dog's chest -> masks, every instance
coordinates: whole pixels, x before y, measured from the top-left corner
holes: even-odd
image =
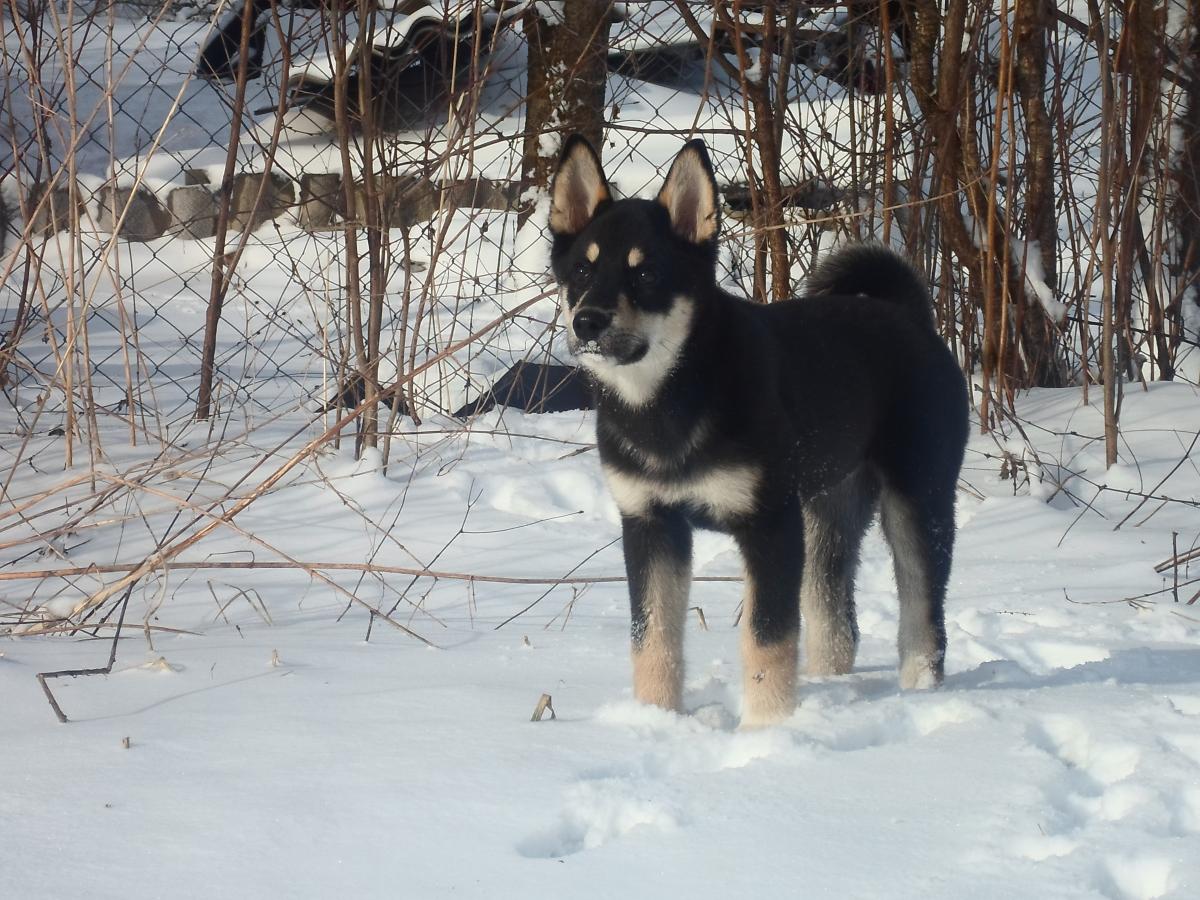
[[[688,425],[655,416],[654,427],[648,427],[648,420],[620,423],[602,418],[599,431],[601,459],[608,487],[623,515],[644,516],[654,507],[683,508],[714,524],[723,525],[748,515],[755,509],[762,469],[754,460],[731,458],[714,434],[710,420],[699,416]]]
[[[682,507],[693,510],[717,523],[727,523],[752,513],[756,505],[755,499],[761,476],[760,468],[750,464],[723,464],[702,469],[684,476],[663,475],[644,470],[634,471],[607,464],[603,467],[609,489],[621,513],[628,516],[643,516],[654,507]]]

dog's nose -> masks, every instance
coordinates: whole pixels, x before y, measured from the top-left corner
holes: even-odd
[[[589,308],[579,311],[573,319],[573,325],[577,338],[586,343],[594,340],[608,327],[612,320],[612,314],[603,310]]]

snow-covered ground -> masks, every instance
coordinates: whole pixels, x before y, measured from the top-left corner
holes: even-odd
[[[896,607],[887,549],[873,529],[858,582],[864,645],[854,675],[802,683],[800,710],[782,727],[738,732],[737,584],[712,580],[696,584],[688,639],[687,715],[675,716],[630,701],[625,590],[621,583],[545,586],[325,572],[332,582],[426,638],[435,650],[375,618],[335,588],[295,570],[169,569],[135,591],[114,675],[51,682],[71,722],[59,725],[33,677],[39,671],[104,664],[109,642],[46,637],[11,638],[0,644],[0,833],[9,863],[0,868],[0,897],[430,896],[713,897],[1193,897],[1200,893],[1200,606],[1173,603],[1166,583],[1152,565],[1198,540],[1200,471],[1195,454],[1175,469],[1200,425],[1200,399],[1189,385],[1161,384],[1126,391],[1122,464],[1105,474],[1099,414],[1075,390],[1033,393],[1018,404],[1041,465],[1002,479],[1001,448],[1031,460],[1023,440],[973,437],[959,503],[960,538],[950,596],[948,682],[937,692],[900,693],[895,672]],[[447,573],[553,578],[620,574],[617,512],[603,491],[587,413],[532,416],[505,411],[452,434],[433,421],[406,438],[387,475],[342,453],[326,453],[179,560],[349,562],[431,567]],[[265,460],[238,496],[288,454],[269,455],[277,425],[227,443],[213,470],[184,460],[138,499],[154,533],[171,520],[166,495],[210,497]],[[140,560],[152,547],[136,516],[64,537],[65,558],[28,559],[3,571]],[[696,543],[698,576],[737,576],[737,559],[726,539],[706,534]],[[101,582],[81,576],[39,587],[49,606],[73,603]],[[1120,491],[1148,492],[1188,502],[1149,502],[1115,531],[1139,500]],[[529,721],[541,693],[552,694],[556,720]],[[4,602],[22,604],[33,583],[3,582]],[[61,473],[16,483],[20,495],[63,477]],[[51,439],[34,456],[41,472],[53,470]]]
[[[400,296],[410,287],[421,323],[405,371],[495,320],[522,311],[414,383],[423,425],[401,419],[388,466],[323,445],[232,520],[137,583],[112,675],[50,682],[71,722],[57,723],[34,675],[105,663],[116,607],[96,637],[9,634],[14,622],[66,613],[122,574],[88,566],[136,565],[249,496],[338,415],[321,409],[346,330],[334,237],[305,235],[285,221],[252,235],[226,305],[218,350],[218,412],[212,428],[191,422],[213,242],[124,243],[84,234],[77,246],[99,265],[86,282],[90,367],[100,437],[64,471],[63,393],[47,387],[58,365],[40,327],[21,344],[23,382],[0,409],[0,898],[296,897],[640,897],[1069,898],[1200,897],[1200,608],[1197,563],[1179,570],[1179,604],[1155,563],[1200,544],[1200,395],[1186,383],[1126,387],[1119,466],[1105,470],[1098,390],[1039,391],[1018,398],[1019,424],[972,438],[959,502],[960,535],[949,601],[948,682],[937,692],[900,693],[895,673],[896,593],[885,544],[872,530],[858,581],[863,645],[854,675],[803,682],[798,713],[778,728],[739,732],[738,559],[725,537],[698,536],[685,716],[633,704],[618,516],[601,482],[589,414],[492,413],[464,425],[443,417],[519,358],[542,359],[557,350],[542,240],[495,212],[412,229],[413,272],[394,272],[382,333],[389,360],[409,351]],[[82,69],[121,71],[119,129],[97,128],[77,159],[84,180],[140,171],[155,191],[177,184],[187,166],[221,171],[225,149],[206,145],[221,89],[189,79],[201,25],[123,25],[117,45],[80,37]],[[664,130],[608,149],[609,167],[627,193],[655,183],[688,127],[706,130],[725,180],[738,178],[731,112],[715,98],[613,77],[617,136]],[[796,121],[830,139],[807,150],[806,171],[837,171],[847,157],[843,95],[795,107]],[[520,74],[505,58],[481,102],[476,135],[519,133]],[[46,251],[46,310],[64,334],[68,246],[59,236]],[[287,172],[332,159],[330,139],[295,137],[281,149]],[[485,141],[474,170],[506,179],[516,163],[507,143]],[[552,694],[556,719],[529,721],[541,695]],[[176,94],[184,110],[148,155]],[[102,100],[94,84],[82,90],[84,114]],[[127,423],[127,377],[139,388]],[[272,100],[265,81],[250,106]],[[59,577],[13,578],[51,568]]]

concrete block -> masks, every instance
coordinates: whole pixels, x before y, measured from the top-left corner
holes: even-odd
[[[345,205],[341,176],[337,174],[317,173],[306,173],[301,177],[298,221],[301,227],[309,231],[317,231],[331,227]]]
[[[195,239],[211,237],[215,234],[218,211],[217,198],[206,185],[189,185],[173,189],[168,195],[168,208],[172,219],[171,230],[182,238]]]
[[[111,233],[118,233],[120,237],[135,241],[148,241],[162,236],[170,224],[170,215],[151,191],[144,187],[130,188],[108,186],[99,193],[99,229]],[[118,221],[121,227],[117,232]]]
[[[277,173],[272,173],[264,180],[262,173],[246,173],[235,176],[232,189],[229,225],[231,231],[254,230],[267,221],[278,217],[295,204],[295,186],[291,180]]]
[[[30,234],[50,235],[70,228],[72,223],[71,206],[71,191],[65,187],[55,188],[45,203],[41,203],[48,187],[42,183],[31,187],[26,201],[27,207],[31,212],[31,221],[28,223]],[[86,206],[82,188],[76,193],[76,205],[78,213],[81,218],[85,217]]]

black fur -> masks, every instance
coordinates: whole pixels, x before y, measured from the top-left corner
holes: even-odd
[[[632,335],[603,336],[585,347],[572,330],[573,349],[601,349],[580,358],[595,377],[599,454],[621,506],[620,480],[632,478],[650,493],[626,495],[622,513],[636,652],[647,631],[653,566],[687,570],[693,526],[730,532],[742,551],[753,596],[748,624],[757,644],[767,647],[797,638],[801,581],[809,578],[852,648],[856,637],[851,592],[859,539],[878,504],[894,551],[901,596],[901,663],[928,664],[931,683],[941,680],[945,641],[943,601],[953,546],[955,490],[967,433],[968,398],[962,373],[934,329],[931,299],[910,265],[885,248],[866,244],[843,249],[820,264],[809,280],[811,297],[764,305],[733,297],[716,284],[716,236],[697,224],[715,201],[715,181],[701,142],[686,144],[658,200],[612,200],[593,150],[578,136],[565,147],[555,187],[556,199],[604,195],[589,217],[560,215],[556,222],[585,222],[576,232],[555,230],[552,266],[565,295],[565,314],[572,319],[594,309],[616,317],[610,330],[621,330],[622,309]],[[683,302],[693,309],[680,350],[650,396],[636,403],[617,381],[624,355],[643,366],[648,356],[629,351]],[[703,495],[680,496],[708,475],[749,470],[757,474],[744,501],[727,497],[730,482],[713,491],[728,502],[710,506]],[[601,184],[594,195],[558,182],[579,179]],[[806,528],[815,554],[805,571]],[[629,265],[633,247],[645,261]],[[692,190],[702,210],[693,210]]]
[[[900,304],[934,327],[933,309],[924,280],[911,267],[899,260],[893,251],[879,244],[860,244],[848,246],[823,260],[806,280],[806,294],[810,296],[829,295],[859,295],[884,299]]]

